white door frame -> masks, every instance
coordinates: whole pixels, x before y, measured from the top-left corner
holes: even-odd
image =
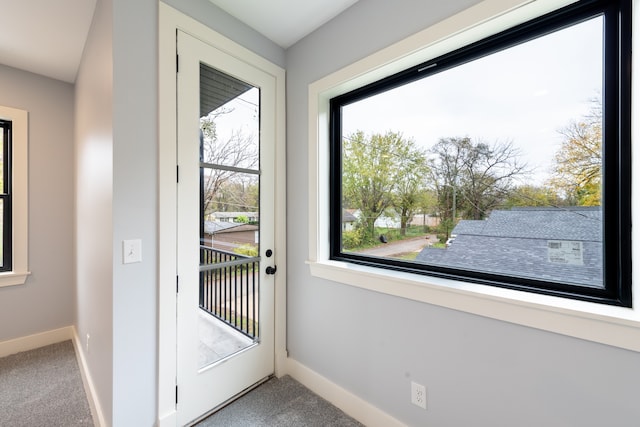
[[[274,263],[279,268],[275,278],[275,356],[275,375],[280,376],[285,373],[286,352],[286,233],[285,110],[285,70],[160,1],[159,8],[159,159],[158,195],[159,199],[158,298],[158,415],[157,426],[176,426],[176,376],[177,372],[176,305],[176,230],[177,225],[176,202],[176,143],[177,139],[176,58],[176,30],[179,29],[216,47],[274,76],[276,83],[276,135],[275,160],[276,166],[275,201],[275,229]]]

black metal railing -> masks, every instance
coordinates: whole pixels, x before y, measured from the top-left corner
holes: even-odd
[[[259,259],[208,247],[200,246],[200,275],[199,304],[202,309],[246,335],[255,340],[259,337]]]

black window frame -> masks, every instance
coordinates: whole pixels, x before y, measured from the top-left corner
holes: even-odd
[[[631,0],[584,0],[559,9],[372,83],[332,98],[329,102],[329,154],[330,158],[329,175],[329,258],[361,265],[438,277],[598,303],[628,307],[632,307],[631,284],[631,21]],[[598,288],[468,271],[346,252],[342,252],[342,141],[341,108],[354,102],[429,76],[600,15],[604,16],[603,55],[603,128],[602,183],[603,266],[604,288]]]
[[[12,167],[11,157],[12,147],[12,121],[8,120],[0,119],[0,130],[3,134],[3,142],[2,146],[3,158],[3,188],[0,188],[0,199],[3,203],[2,224],[2,264],[0,267],[0,272],[8,272],[13,270],[12,257],[12,199],[12,183],[11,181],[12,175],[11,171]]]

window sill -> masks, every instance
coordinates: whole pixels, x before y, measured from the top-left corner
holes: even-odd
[[[634,309],[604,305],[475,284],[393,271],[389,271],[337,261],[308,261],[313,276],[385,294],[409,299],[486,317],[634,351],[640,352],[640,314]],[[388,285],[391,280],[394,286]]]
[[[19,285],[25,284],[27,277],[32,273],[28,272],[12,272],[0,273],[0,287]]]

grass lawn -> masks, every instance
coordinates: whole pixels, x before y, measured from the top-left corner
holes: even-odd
[[[419,252],[406,252],[408,253],[403,253],[396,255],[393,256],[393,258],[407,260],[411,261],[415,260]]]

